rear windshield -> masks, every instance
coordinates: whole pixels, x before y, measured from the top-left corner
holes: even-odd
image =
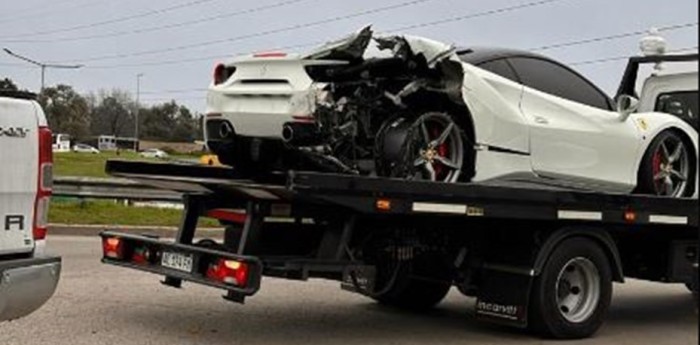
[[[660,94],[657,98],[655,106],[655,111],[668,113],[679,117],[691,125],[697,130],[699,125],[698,117],[699,113],[699,108],[698,91],[679,91]]]

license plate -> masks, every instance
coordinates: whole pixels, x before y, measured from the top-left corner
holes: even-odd
[[[185,272],[191,272],[193,265],[193,255],[189,254],[184,254],[172,252],[163,252],[161,262],[161,266]]]

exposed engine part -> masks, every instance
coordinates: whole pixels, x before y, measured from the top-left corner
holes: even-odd
[[[281,135],[288,148],[296,151],[321,170],[369,175],[374,174],[388,176],[426,178],[454,182],[459,176],[461,158],[454,157],[464,153],[464,149],[454,147],[463,144],[460,138],[449,136],[449,143],[445,145],[426,142],[419,144],[413,136],[424,133],[416,130],[416,120],[428,113],[448,113],[461,106],[461,87],[462,73],[460,63],[449,59],[455,48],[434,41],[400,36],[374,37],[371,29],[367,27],[344,39],[331,43],[304,57],[311,60],[338,60],[346,63],[308,64],[305,71],[315,82],[307,96],[297,95],[291,103],[296,114],[308,111],[313,122],[291,122],[284,125]],[[432,118],[431,131],[452,132],[444,118]],[[444,159],[449,146],[450,156],[443,160],[451,164],[452,173],[443,173],[440,168],[432,168],[434,161]],[[376,46],[386,57],[365,58],[364,54],[373,38]],[[426,164],[416,167],[413,163],[419,161],[422,156]],[[424,172],[416,173],[416,168],[424,169]],[[423,135],[417,139],[427,140],[427,136]]]

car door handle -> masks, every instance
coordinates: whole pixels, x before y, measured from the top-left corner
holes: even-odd
[[[547,124],[550,122],[545,118],[540,116],[536,116],[534,120],[535,120],[536,123],[541,124]]]

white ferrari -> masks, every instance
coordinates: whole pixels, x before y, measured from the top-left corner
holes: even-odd
[[[503,181],[516,181],[533,185],[621,193],[635,192],[676,197],[697,197],[698,132],[677,116],[659,112],[635,113],[635,98],[623,94],[614,101],[592,83],[569,67],[540,55],[524,51],[488,48],[461,49],[425,38],[409,36],[377,36],[368,27],[343,39],[328,44],[308,54],[294,55],[274,52],[251,55],[217,66],[208,94],[205,138],[209,147],[223,163],[252,172],[274,169],[309,169],[332,172],[451,182],[497,183]]]

